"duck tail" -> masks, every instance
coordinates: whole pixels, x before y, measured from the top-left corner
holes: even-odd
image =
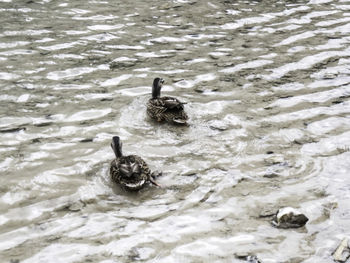
[[[183,125],[187,124],[187,120],[183,119],[176,118],[174,119],[173,120],[174,123]]]

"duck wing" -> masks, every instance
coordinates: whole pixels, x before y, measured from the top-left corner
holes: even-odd
[[[147,112],[150,117],[159,121],[166,120],[167,122],[171,122],[179,124],[185,124],[188,119],[188,117],[184,110],[184,106],[182,105],[186,104],[173,97],[160,97],[162,98],[151,99],[148,101],[147,108]]]
[[[180,110],[184,108],[183,105],[187,103],[185,103],[181,102],[177,99],[173,97],[164,97],[160,99],[163,101],[164,107],[168,108],[169,109],[178,109]]]
[[[151,172],[148,167],[146,163],[143,161],[141,157],[134,155],[124,156],[120,158],[116,158],[116,159],[112,161],[110,169],[110,174],[113,181],[120,185],[128,190],[138,190],[144,187],[149,180]]]
[[[147,177],[147,181],[151,176],[151,171],[148,166],[146,162],[139,156],[135,155],[132,155],[134,161],[132,165],[133,170],[139,174],[141,176]]]

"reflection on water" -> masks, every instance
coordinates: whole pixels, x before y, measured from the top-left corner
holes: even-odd
[[[0,241],[0,262],[132,262],[241,262],[236,256],[244,254],[256,255],[262,262],[332,262],[331,253],[342,238],[349,235],[350,139],[350,97],[349,0],[273,1],[122,1],[30,1],[0,0],[1,21],[0,40],[0,172]],[[154,170],[162,170],[164,175],[157,180],[164,188],[149,187],[137,193],[127,193],[118,188],[109,180],[108,167],[113,155],[109,145],[112,135],[120,135],[126,152],[140,154]],[[190,127],[176,127],[154,123],[145,116],[145,105],[150,95],[152,79],[157,76],[164,78],[166,82],[163,92],[187,102],[186,108],[190,118]],[[305,228],[294,230],[272,228],[264,211],[274,211],[283,206],[297,207],[310,218]]]

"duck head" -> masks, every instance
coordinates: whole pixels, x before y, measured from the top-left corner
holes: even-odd
[[[164,82],[164,79],[160,78],[158,78],[158,77],[154,79],[152,89],[152,97],[153,99],[158,98],[160,97],[160,93],[162,86]]]
[[[111,146],[115,154],[116,158],[118,158],[122,157],[122,143],[119,137],[118,136],[114,136],[112,139],[112,141]]]

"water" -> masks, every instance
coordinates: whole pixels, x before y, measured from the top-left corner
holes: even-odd
[[[1,0],[0,5],[0,132],[0,181],[0,262],[182,262],[243,262],[236,256],[246,254],[255,255],[263,262],[333,262],[331,254],[343,237],[350,235],[350,178],[350,86],[350,0],[250,1],[110,1]],[[119,135],[124,143],[124,153],[142,155],[153,170],[162,170],[164,175],[157,180],[164,188],[149,187],[136,194],[124,193],[109,180],[108,167],[113,155],[110,145],[112,135]],[[186,109],[190,117],[190,126],[186,128],[155,124],[146,117],[145,106],[153,79],[158,76],[167,80],[163,92],[187,102]],[[310,219],[305,228],[289,230],[272,228],[269,217],[260,217],[283,206],[292,206],[304,212]]]

